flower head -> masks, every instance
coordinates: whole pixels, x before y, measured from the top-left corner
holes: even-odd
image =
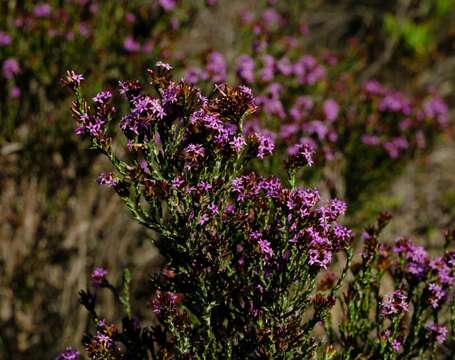
[[[90,276],[91,282],[91,284],[95,289],[100,287],[103,282],[104,281],[106,276],[108,273],[106,269],[101,267],[96,267],[92,272]]]
[[[406,294],[399,290],[386,294],[381,304],[380,309],[381,314],[385,317],[390,317],[402,314],[408,311],[409,306],[407,302],[407,298]]]
[[[53,360],[78,360],[80,357],[80,353],[76,350],[70,347],[68,347]]]

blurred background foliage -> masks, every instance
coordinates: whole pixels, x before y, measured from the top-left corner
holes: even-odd
[[[270,51],[283,52],[282,36],[292,35],[298,38],[305,53],[334,52],[341,60],[337,66],[363,80],[373,78],[413,95],[434,86],[452,105],[455,83],[455,0],[348,0],[268,1],[262,0],[236,1],[136,0],[132,1],[56,0],[45,2],[5,0],[0,2],[0,339],[0,359],[50,358],[66,345],[78,343],[85,329],[86,315],[77,302],[77,291],[87,287],[87,275],[94,266],[104,265],[115,279],[125,266],[134,273],[133,286],[138,301],[147,296],[147,274],[154,269],[159,259],[149,240],[153,235],[136,225],[117,199],[106,189],[99,188],[93,179],[107,164],[85,149],[87,144],[75,139],[69,108],[71,94],[60,87],[59,80],[67,69],[73,69],[86,77],[85,92],[91,95],[124,79],[145,79],[145,69],[158,60],[170,62],[183,77],[189,66],[202,66],[208,53],[214,50],[222,52],[229,63],[228,81],[235,81],[235,61],[239,54],[249,53],[257,40],[254,29],[240,25],[239,20],[246,10],[257,16],[265,9],[274,8],[288,19],[288,26],[279,26],[270,33]],[[355,226],[369,224],[380,210],[389,210],[396,216],[386,233],[391,240],[398,235],[420,236],[436,247],[441,245],[440,230],[451,225],[455,217],[455,194],[453,188],[455,177],[455,147],[450,133],[436,138],[434,150],[404,163],[382,187],[365,191],[347,221]],[[353,182],[367,178],[365,172],[354,174]],[[332,166],[333,179],[339,178],[336,166]],[[104,308],[114,309],[107,297]],[[279,172],[278,168],[272,162],[270,171]]]

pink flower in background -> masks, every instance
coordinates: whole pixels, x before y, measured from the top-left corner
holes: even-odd
[[[244,80],[249,83],[251,83],[255,80],[254,75],[254,66],[255,68],[254,60],[248,55],[242,55],[237,58],[236,62],[237,72],[240,78]]]
[[[380,140],[378,136],[365,134],[366,135],[362,135],[361,140],[363,144],[371,146],[375,146],[380,144]]]
[[[12,98],[16,98],[20,97],[21,93],[20,88],[16,86],[13,86],[12,90],[11,88],[10,97]]]
[[[134,24],[136,21],[136,17],[133,13],[129,12],[125,15],[125,19],[128,24]]]
[[[332,99],[328,99],[324,101],[323,106],[323,110],[326,117],[329,122],[330,122],[334,121],[337,117],[339,112],[339,106],[337,102]]]
[[[138,52],[141,50],[141,46],[140,43],[135,40],[132,36],[127,36],[129,37],[126,37],[123,43],[123,46],[125,50],[132,53],[134,52]]]
[[[100,287],[102,283],[105,279],[105,277],[108,273],[107,270],[101,267],[96,267],[92,272],[90,276],[91,281],[91,285],[95,288],[96,288]]]
[[[3,63],[2,67],[2,71],[4,78],[8,80],[12,79],[15,75],[19,74],[21,70],[19,64],[17,60],[13,58],[7,58]]]
[[[439,344],[443,344],[445,341],[448,334],[448,331],[446,327],[442,325],[439,325],[434,323],[430,323],[425,326],[425,327],[428,332],[436,338],[436,340]]]
[[[51,13],[51,7],[50,5],[46,3],[41,3],[43,4],[39,4],[34,7],[33,12],[34,15],[39,18],[44,17],[48,17]]]
[[[162,8],[166,11],[171,11],[175,8],[176,4],[176,1],[174,0],[159,0],[159,3]]]
[[[8,33],[1,31],[0,32],[0,46],[5,46],[11,44],[12,40],[12,38]]]

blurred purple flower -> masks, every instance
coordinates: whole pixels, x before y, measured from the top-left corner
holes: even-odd
[[[91,284],[95,289],[100,287],[103,282],[104,281],[106,276],[108,273],[106,269],[101,267],[96,267],[92,272],[90,276]]]
[[[293,68],[293,66],[289,59],[286,57],[284,57],[277,61],[276,66],[279,72],[285,76],[289,76],[292,72]]]
[[[362,134],[361,140],[363,144],[371,146],[375,146],[380,144],[380,140],[378,136],[374,135],[364,134],[363,136]]]
[[[137,52],[138,52],[141,50],[141,46],[139,42],[137,42],[131,35],[126,37],[123,43],[123,48],[127,51],[132,53]]]
[[[17,74],[21,71],[19,64],[17,60],[13,58],[7,58],[3,63],[2,68],[2,72],[5,79],[10,80]]]
[[[428,323],[425,327],[427,331],[429,331],[431,335],[433,335],[436,340],[439,344],[443,344],[447,338],[448,332],[447,328],[445,326],[436,324],[432,322]]]
[[[19,87],[17,86],[13,86],[10,93],[10,97],[13,98],[17,98],[21,96],[21,91]]]
[[[207,61],[206,70],[208,74],[213,81],[217,83],[221,82],[225,82],[226,78],[226,63],[224,57],[221,53],[217,52],[211,52],[208,56]]]
[[[39,4],[34,7],[33,12],[34,16],[39,17],[37,18],[45,17],[49,16],[51,13],[51,7],[50,5],[46,3],[41,3],[43,4]]]
[[[12,40],[12,38],[8,33],[1,31],[0,32],[0,47],[3,46],[5,46],[11,44]]]
[[[159,3],[162,8],[166,11],[171,11],[175,8],[176,4],[176,1],[174,0],[159,0]]]
[[[267,260],[274,255],[273,249],[271,247],[270,242],[269,242],[266,240],[259,240],[258,243],[259,247],[261,251],[265,256],[265,260]]]
[[[448,124],[449,120],[448,106],[441,98],[433,96],[433,97],[425,101],[423,108],[425,114],[428,118],[432,119],[436,119],[440,126],[444,126]]]
[[[254,70],[255,66],[254,61],[250,56],[246,55],[241,55],[237,58],[236,63],[237,71],[238,75],[240,78],[248,83],[252,83],[255,79],[254,74]]]
[[[76,350],[70,347],[68,347],[53,360],[78,360],[80,357],[80,353]]]
[[[324,101],[323,106],[323,110],[326,118],[329,122],[333,122],[337,117],[339,112],[339,106],[337,102],[332,99],[328,99]]]
[[[445,299],[447,295],[447,291],[446,291],[439,285],[435,283],[430,283],[427,288],[429,293],[428,301],[430,305],[431,305],[433,309],[437,309]]]

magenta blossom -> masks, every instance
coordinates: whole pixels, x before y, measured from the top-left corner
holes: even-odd
[[[101,267],[96,267],[92,272],[90,276],[91,284],[94,289],[99,288],[105,279],[105,278],[108,273],[106,269]]]

